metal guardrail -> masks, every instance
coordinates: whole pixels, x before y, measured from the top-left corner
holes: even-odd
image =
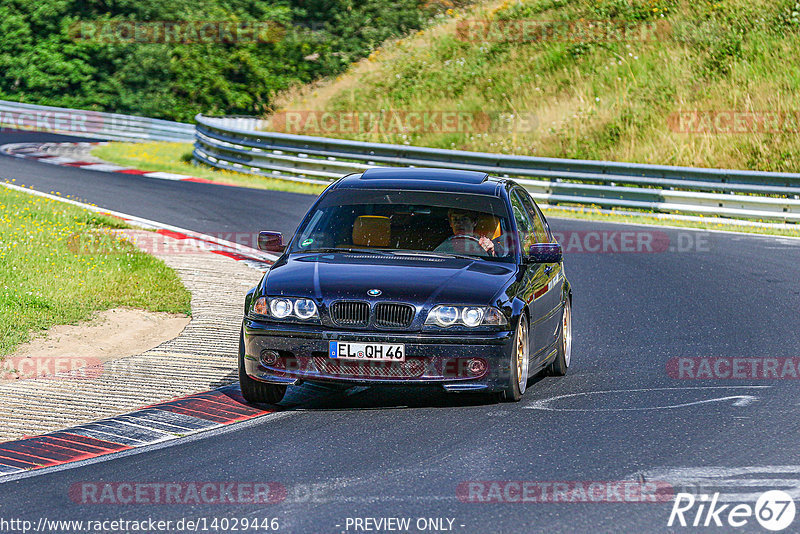
[[[190,142],[194,140],[195,127],[191,124],[182,123],[136,116],[28,104],[0,100],[0,127],[11,128],[16,130],[43,131],[85,137],[122,141],[169,141]]]
[[[549,204],[593,205],[608,208],[618,207],[669,213],[712,215],[752,219],[800,221],[800,173],[785,173],[680,167],[627,163],[516,156],[353,141],[260,131],[268,123],[260,119],[240,117],[210,117],[197,115],[194,160],[222,169],[307,182],[326,183],[352,172],[360,172],[372,166],[406,166],[452,168],[479,171],[513,178],[525,187],[536,200]]]
[[[480,171],[513,178],[526,187],[537,200],[551,205],[564,204],[650,210],[664,213],[703,214],[743,218],[800,222],[800,173],[780,173],[683,167],[516,156],[353,141],[260,131],[267,127],[267,121],[250,117],[210,117],[196,115],[197,126],[152,118],[28,104],[0,100],[0,126],[21,130],[42,131],[122,141],[195,141],[194,156],[196,160],[218,168],[290,180],[326,184],[342,176],[376,166],[407,166],[452,168]]]

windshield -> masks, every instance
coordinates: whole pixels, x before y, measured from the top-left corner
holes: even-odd
[[[347,189],[330,192],[323,198],[298,231],[291,245],[290,252],[339,251],[346,252],[350,250],[413,254],[466,256],[498,261],[515,261],[508,216],[504,202],[500,198],[474,194],[410,191],[362,190]]]

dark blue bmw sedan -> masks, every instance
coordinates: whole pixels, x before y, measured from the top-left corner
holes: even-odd
[[[552,236],[547,221],[527,191],[513,181],[476,172],[411,168],[377,168],[345,177],[328,187],[314,204],[287,245],[277,232],[260,232],[259,248],[283,254],[247,295],[239,353],[239,372],[242,394],[250,402],[275,403],[281,400],[288,385],[309,381],[367,385],[437,385],[451,392],[486,392],[514,402],[523,395],[529,378],[538,372],[565,375],[571,359],[571,289],[564,273],[561,247]]]

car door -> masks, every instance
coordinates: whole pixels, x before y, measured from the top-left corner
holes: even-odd
[[[523,201],[525,191],[515,186],[510,193],[509,197],[514,218],[516,222],[519,242],[521,246],[523,264],[522,269],[524,270],[519,294],[519,298],[525,301],[531,324],[530,333],[531,346],[530,353],[532,358],[542,357],[537,353],[545,347],[535,340],[536,325],[542,321],[548,311],[542,301],[536,296],[543,294],[547,288],[547,277],[544,264],[529,263],[529,247],[537,241],[534,224]],[[532,370],[539,366],[533,360],[532,365]]]
[[[538,350],[545,348],[556,342],[561,322],[562,290],[562,284],[558,283],[562,278],[562,263],[551,263],[549,264],[540,264],[543,278],[543,286],[536,295],[535,300],[542,312],[539,321],[531,330]],[[520,189],[518,193],[529,217],[532,221],[536,242],[541,243],[555,242],[543,215],[527,192]]]

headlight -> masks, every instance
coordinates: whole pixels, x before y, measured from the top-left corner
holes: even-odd
[[[252,311],[255,314],[269,316],[276,319],[295,319],[306,320],[319,318],[317,306],[313,300],[306,298],[288,298],[284,297],[268,298],[262,296],[257,298],[253,304]]]
[[[299,318],[304,320],[309,319],[317,315],[317,309],[316,305],[312,300],[308,299],[297,299],[294,304],[295,315]]]
[[[455,324],[459,317],[459,312],[458,308],[450,306],[438,306],[432,310],[429,316],[433,323],[443,327],[447,327]]]
[[[427,325],[433,325],[443,327],[448,327],[454,325],[461,325],[469,327],[488,326],[501,326],[507,324],[507,320],[501,311],[493,307],[460,306],[438,305],[433,308],[429,313],[425,323]]]
[[[271,299],[269,307],[270,309],[271,315],[277,318],[284,318],[288,316],[292,313],[293,306],[291,301],[289,299],[281,298],[277,298],[275,299]]]
[[[474,327],[480,325],[483,318],[484,312],[482,308],[473,307],[463,308],[462,315],[462,320],[465,325],[470,327]]]

